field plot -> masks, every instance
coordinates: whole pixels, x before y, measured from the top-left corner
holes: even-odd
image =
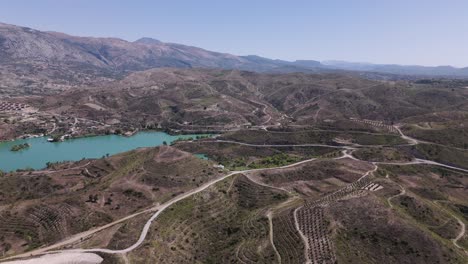
[[[305,197],[309,200],[318,199],[322,196],[337,190],[340,188],[352,183],[357,180],[367,171],[372,169],[372,165],[368,163],[349,159],[341,159],[337,160],[329,159],[320,159],[295,167],[285,169],[251,173],[252,177],[258,181],[272,186],[284,188],[288,190],[299,194]]]
[[[29,105],[21,103],[16,103],[12,102],[0,101],[0,112],[17,111],[22,111],[30,107]]]
[[[290,264],[300,263],[304,263],[305,259],[305,247],[302,239],[295,226],[294,209],[289,208],[275,214],[273,218],[274,242],[277,249],[281,257],[281,263]]]
[[[306,201],[305,205],[296,209],[295,216],[298,228],[307,241],[307,259],[315,264],[324,263],[329,263],[331,264],[336,262],[335,250],[329,236],[331,232],[329,223],[324,214],[325,208],[332,206],[337,202],[341,200],[361,197],[366,195],[368,191],[376,191],[379,189],[380,185],[371,182],[369,172],[356,181],[334,192],[316,200]]]
[[[372,148],[361,148],[353,152],[353,156],[359,159],[374,162],[406,162],[410,161],[414,158],[410,151],[403,148],[393,147],[376,147]]]
[[[389,133],[398,134],[398,132],[393,125],[388,122],[387,122],[376,120],[359,119],[351,118],[352,121],[355,122],[361,123],[371,127],[378,128],[376,129],[381,130]]]
[[[323,207],[313,207],[311,208],[302,208],[298,210],[297,216],[300,229],[307,239],[308,248],[307,251],[308,258],[315,264],[324,263],[335,263],[336,259],[333,246],[328,235],[329,230],[328,225],[324,217]]]

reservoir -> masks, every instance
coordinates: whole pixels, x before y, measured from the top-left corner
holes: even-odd
[[[0,170],[7,172],[19,169],[27,169],[25,168],[40,169],[45,168],[47,162],[73,161],[77,161],[83,158],[100,158],[107,154],[111,155],[131,150],[142,147],[150,147],[163,145],[164,140],[168,144],[178,139],[183,139],[194,138],[198,135],[170,135],[164,132],[147,131],[140,132],[130,137],[115,135],[108,135],[88,137],[67,140],[62,142],[48,142],[46,137],[23,139],[6,142],[0,142]],[[11,147],[15,145],[23,144],[29,143],[31,147],[18,151],[10,151]]]

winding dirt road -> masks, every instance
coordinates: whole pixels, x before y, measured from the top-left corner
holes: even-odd
[[[418,140],[413,138],[406,135],[401,131],[400,126],[396,125],[394,125],[394,128],[397,130],[401,137],[407,141],[408,141],[409,145],[415,145],[420,143],[421,141]]]
[[[465,235],[466,231],[466,226],[464,222],[462,220],[449,210],[448,210],[439,204],[438,201],[434,201],[433,203],[442,210],[449,214],[452,217],[456,220],[461,227],[461,229],[457,236],[451,240],[454,246],[460,249],[467,255],[468,255],[468,251],[458,244],[458,241]]]
[[[293,213],[295,227],[303,241],[304,245],[304,252],[305,262],[306,264],[310,264],[312,263],[309,257],[309,256],[308,252],[310,247],[308,241],[307,237],[302,233],[298,220],[298,215],[297,217],[298,211],[304,206],[299,206],[301,207],[296,208]]]
[[[453,244],[457,247],[461,249],[467,254],[468,254],[468,253],[463,247],[458,244],[458,241],[465,235],[466,231],[466,226],[463,221],[453,214],[451,214],[452,217],[456,219],[458,223],[461,227],[461,229],[459,233],[456,238],[452,239]]]
[[[406,189],[402,186],[399,184],[398,184],[400,188],[401,188],[400,193],[399,193],[388,198],[387,201],[391,209],[392,207],[392,210],[394,206],[393,205],[391,201],[392,200],[395,198],[403,195],[406,194]]]

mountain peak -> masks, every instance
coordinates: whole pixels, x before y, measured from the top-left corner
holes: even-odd
[[[319,67],[324,66],[321,63],[321,62],[313,60],[296,60],[294,63],[299,66],[308,67]]]
[[[156,39],[147,37],[144,37],[139,39],[135,41],[134,42],[134,43],[138,43],[152,45],[156,44],[160,44],[164,43]]]

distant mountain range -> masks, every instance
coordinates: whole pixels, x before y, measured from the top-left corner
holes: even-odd
[[[94,69],[100,69],[107,72],[136,71],[159,67],[167,67],[188,68],[197,67],[235,69],[254,71],[288,71],[288,68],[303,67],[302,65],[280,60],[272,60],[256,56],[237,56],[225,53],[214,52],[195,47],[171,43],[166,43],[150,38],[142,38],[132,43],[121,39],[111,38],[77,37],[55,32],[45,32],[23,27],[4,24],[0,24],[0,61],[2,65],[8,64],[27,63],[32,64],[65,65],[76,69],[87,67]],[[314,62],[319,66],[319,62]]]
[[[375,72],[379,73],[404,75],[441,76],[468,77],[468,68],[456,68],[448,66],[434,67],[391,65],[370,64],[335,61],[328,61],[322,62],[311,60],[301,60],[293,61],[275,60],[252,55],[246,56],[237,56],[225,53],[214,52],[191,46],[171,43],[166,43],[150,38],[142,38],[133,42],[115,38],[78,37],[56,32],[47,32],[35,30],[30,28],[0,23],[0,87],[28,86],[49,87],[52,79],[55,86],[85,83],[95,81],[101,78],[117,78],[123,74],[130,72],[162,67],[189,68],[211,68],[234,69],[261,72],[315,72],[348,71]]]
[[[356,71],[376,72],[393,74],[404,75],[416,75],[439,76],[449,76],[468,77],[468,67],[462,68],[458,68],[450,66],[441,66],[433,67],[413,65],[380,64],[364,63],[358,63],[342,61],[325,61],[320,63],[326,67],[336,69]]]

